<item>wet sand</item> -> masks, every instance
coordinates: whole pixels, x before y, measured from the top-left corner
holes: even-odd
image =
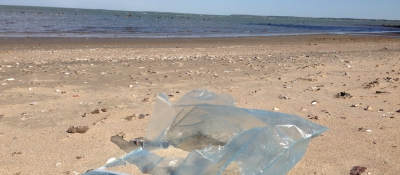
[[[349,174],[353,166],[364,166],[372,174],[395,174],[400,171],[400,140],[398,136],[400,120],[400,39],[381,36],[309,35],[303,36],[171,39],[120,39],[50,38],[0,38],[0,163],[0,174],[75,174],[103,166],[109,158],[121,156],[135,147],[123,142],[144,135],[152,114],[157,93],[164,92],[175,101],[184,94],[195,89],[205,88],[216,93],[228,93],[236,99],[238,107],[280,111],[297,115],[331,129],[312,140],[304,157],[288,174]],[[88,126],[89,130],[83,133],[66,131],[73,126]],[[133,167],[127,172],[135,174],[139,171]],[[125,140],[114,140],[116,134]]]

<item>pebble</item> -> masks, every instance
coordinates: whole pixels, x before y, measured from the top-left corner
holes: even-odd
[[[352,104],[351,107],[355,107],[359,106],[359,104]]]
[[[279,111],[279,108],[273,108],[274,111]]]
[[[5,81],[14,81],[16,79],[12,78],[7,78],[9,79],[5,79]]]
[[[317,102],[318,101],[314,100],[311,102],[311,106],[312,104],[313,106],[317,104]]]
[[[364,109],[370,111],[372,110],[372,107],[370,106],[368,106]]]

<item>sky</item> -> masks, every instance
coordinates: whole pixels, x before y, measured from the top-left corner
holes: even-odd
[[[241,0],[0,0],[0,5],[12,5],[35,6],[58,7],[74,8],[95,9],[120,10],[127,11],[146,11],[169,12],[220,15],[242,14],[268,16],[286,16],[309,17],[353,18],[370,19],[377,19],[400,20],[400,0],[247,0],[249,1]]]

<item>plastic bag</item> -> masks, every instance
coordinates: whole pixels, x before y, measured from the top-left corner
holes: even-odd
[[[174,105],[165,94],[160,93],[156,102],[154,112],[146,133],[143,147],[138,148],[113,162],[85,174],[123,174],[106,170],[113,167],[130,164],[136,165],[144,174],[171,174],[178,175],[199,174],[253,174],[286,174],[303,156],[311,139],[328,129],[297,116],[278,112],[240,108],[236,107],[233,97],[225,94],[220,95],[204,90],[195,90],[185,95]],[[153,152],[158,149],[171,149],[178,148],[188,152],[187,158],[165,157],[159,156]]]

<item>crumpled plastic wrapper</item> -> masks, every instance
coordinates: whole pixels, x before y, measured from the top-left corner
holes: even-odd
[[[176,105],[172,103],[165,94],[161,93],[157,96],[154,112],[147,130],[143,146],[108,164],[95,170],[86,173],[87,175],[96,174],[124,174],[108,170],[112,168],[132,164],[137,166],[142,173],[148,174],[199,175],[224,174],[286,174],[303,156],[311,139],[329,129],[297,116],[289,114],[270,111],[241,108],[236,107],[234,99],[226,94],[218,95],[207,90],[194,90],[180,98]],[[178,149],[188,153],[187,157],[159,156],[155,152],[161,149]]]

